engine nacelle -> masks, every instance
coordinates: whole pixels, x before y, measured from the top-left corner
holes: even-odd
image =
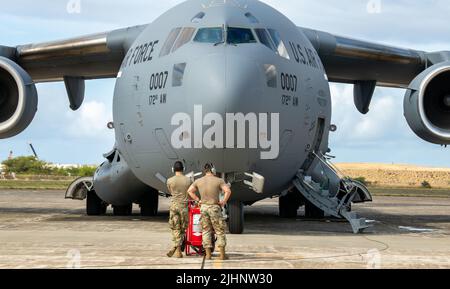
[[[445,62],[433,66],[424,71],[415,78],[409,86],[404,99],[404,115],[410,127],[418,136],[426,141],[437,144],[446,145],[450,144],[450,62]]]
[[[37,109],[38,100],[36,88],[30,75],[16,63],[4,57],[0,57],[0,139],[12,137],[20,133],[27,128],[33,119]]]

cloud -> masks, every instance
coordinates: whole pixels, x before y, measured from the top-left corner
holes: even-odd
[[[70,137],[77,138],[89,138],[94,141],[100,139],[108,139],[109,132],[106,127],[107,122],[112,121],[111,109],[106,107],[106,104],[98,101],[86,101],[78,112],[67,112],[66,117],[69,124],[67,133]]]
[[[445,36],[450,34],[450,26],[447,19],[450,12],[450,2],[446,0],[412,1],[401,0],[393,1],[379,0],[381,4],[381,13],[369,13],[367,6],[369,2],[378,0],[347,0],[343,2],[331,0],[263,0],[268,4],[281,11],[297,25],[313,28],[347,36],[417,49],[435,44],[443,44],[439,47],[448,47],[449,42]],[[185,1],[182,0],[150,1],[146,0],[113,1],[107,0],[79,0],[81,4],[80,13],[68,13],[67,8],[69,0],[43,0],[39,1],[27,0],[3,2],[0,14],[0,32],[8,33],[12,28],[15,34],[11,39],[7,39],[6,44],[10,45],[49,40],[99,32],[135,25],[149,23],[174,6]],[[15,39],[19,39],[20,43],[14,43]]]
[[[344,1],[324,0],[317,1],[313,0],[284,1],[276,0],[265,0],[266,3],[279,10],[298,25],[326,31],[341,35],[374,41],[391,43],[396,45],[406,40],[411,44],[410,48],[425,44],[444,41],[450,33],[450,27],[447,19],[450,12],[450,2],[446,0],[436,0],[422,1],[400,0],[393,1],[381,0],[381,13],[369,13],[367,6],[370,0],[348,0]]]
[[[338,126],[338,131],[330,134],[330,146],[333,155],[337,157],[335,162],[367,162],[412,164],[447,167],[450,160],[450,155],[445,147],[428,143],[416,136],[409,127],[403,115],[403,104],[404,90],[387,88],[377,88],[368,115],[363,115],[358,112],[353,103],[353,85],[331,84],[331,89],[333,104],[333,111],[332,122]]]
[[[359,113],[354,105],[353,94],[353,85],[331,84],[331,89],[333,108],[333,115],[332,120],[338,127],[338,131],[333,134],[334,139],[341,142],[364,143],[375,141],[388,137],[393,138],[398,138],[405,135],[402,132],[406,127],[402,124],[406,122],[403,117],[403,97],[400,90],[391,90],[379,88],[373,99],[370,107],[370,111],[366,116]]]
[[[110,150],[114,144],[114,133],[106,128],[106,123],[112,120],[111,109],[114,80],[101,80],[97,81],[87,81],[86,86],[86,101],[80,110],[75,112],[69,108],[69,103],[63,83],[50,83],[38,84],[39,104],[35,118],[29,127],[23,132],[17,136],[6,140],[0,140],[0,159],[6,159],[9,150],[13,150],[15,155],[28,155],[32,153],[27,142],[32,142],[37,150],[39,157],[45,160],[58,163],[74,163],[99,164],[103,159],[102,154]]]
[[[2,4],[2,9],[1,14],[24,19],[65,22],[73,23],[78,22],[81,26],[87,23],[114,26],[129,25],[149,23],[158,17],[167,10],[184,1],[180,0],[151,1],[145,0],[129,0],[125,2],[121,1],[99,0],[42,0],[38,1],[30,0],[22,0],[18,1],[9,1]]]

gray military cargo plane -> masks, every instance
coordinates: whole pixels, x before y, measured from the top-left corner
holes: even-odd
[[[376,86],[407,88],[404,104],[405,117],[412,130],[421,138],[429,142],[442,145],[450,144],[450,52],[427,52],[403,49],[337,36],[324,32],[298,27],[275,9],[257,0],[189,0],[173,8],[150,24],[67,40],[0,48],[0,139],[11,137],[25,130],[32,120],[37,109],[36,82],[64,81],[72,110],[77,110],[83,103],[86,79],[117,78],[113,106],[114,121],[107,126],[115,130],[116,144],[92,178],[79,179],[70,186],[66,198],[87,199],[87,215],[102,215],[111,204],[115,215],[131,215],[132,203],[139,204],[143,215],[156,215],[158,208],[158,197],[166,191],[165,181],[171,173],[171,165],[177,160],[183,160],[188,172],[198,173],[206,162],[213,162],[218,173],[231,184],[234,194],[227,207],[230,233],[242,233],[244,228],[244,207],[263,199],[279,196],[279,209],[281,217],[295,217],[300,206],[305,205],[307,217],[317,218],[325,215],[349,220],[355,234],[368,227],[367,221],[351,211],[351,204],[373,200],[365,185],[342,175],[330,162],[329,134],[337,128],[331,124],[331,102],[329,82],[353,83],[355,107],[363,114],[367,113]]]

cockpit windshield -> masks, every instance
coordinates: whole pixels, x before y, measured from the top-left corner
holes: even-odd
[[[195,42],[206,43],[213,43],[213,44],[222,42],[224,41],[224,37],[223,28],[219,27],[215,28],[200,28],[197,33],[194,39]]]
[[[289,54],[279,32],[273,29],[256,28],[254,29],[238,27],[213,27],[209,28],[199,28],[193,42],[206,43],[211,43],[216,45],[225,43],[233,45],[256,43],[260,42],[267,47],[282,57],[289,60],[290,58]]]
[[[283,41],[281,38],[280,34],[275,30],[274,29],[270,29],[266,30],[267,29],[257,28],[259,29],[255,29],[256,34],[259,39],[260,42],[264,45],[278,54],[282,57],[285,58],[289,60],[290,59],[289,54]]]
[[[230,44],[240,44],[251,43],[255,43],[257,42],[253,33],[251,29],[243,28],[239,28],[229,27],[227,30],[227,43]]]
[[[228,27],[226,30],[226,38],[227,43],[235,45],[249,43],[258,43],[251,29],[247,28]],[[225,42],[224,37],[224,28],[217,27],[215,28],[200,28],[197,33],[194,39],[195,42],[206,43],[211,43],[216,44]]]

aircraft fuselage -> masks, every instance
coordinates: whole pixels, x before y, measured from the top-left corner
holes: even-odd
[[[204,163],[211,162],[233,185],[233,198],[249,203],[278,194],[289,186],[296,173],[304,164],[312,150],[326,152],[328,148],[328,138],[331,115],[331,101],[328,81],[320,58],[310,42],[294,23],[272,8],[258,1],[251,1],[244,7],[232,2],[224,2],[220,5],[206,4],[214,1],[189,1],[170,10],[147,27],[134,43],[125,58],[119,73],[114,94],[113,112],[116,135],[116,145],[136,177],[146,184],[160,191],[166,191],[165,185],[158,176],[170,177],[172,164],[177,160],[184,160],[188,172],[200,172]],[[265,187],[263,194],[257,194],[241,183],[241,176],[247,172],[255,172],[265,177]],[[239,122],[245,123],[245,133],[239,130]]]

